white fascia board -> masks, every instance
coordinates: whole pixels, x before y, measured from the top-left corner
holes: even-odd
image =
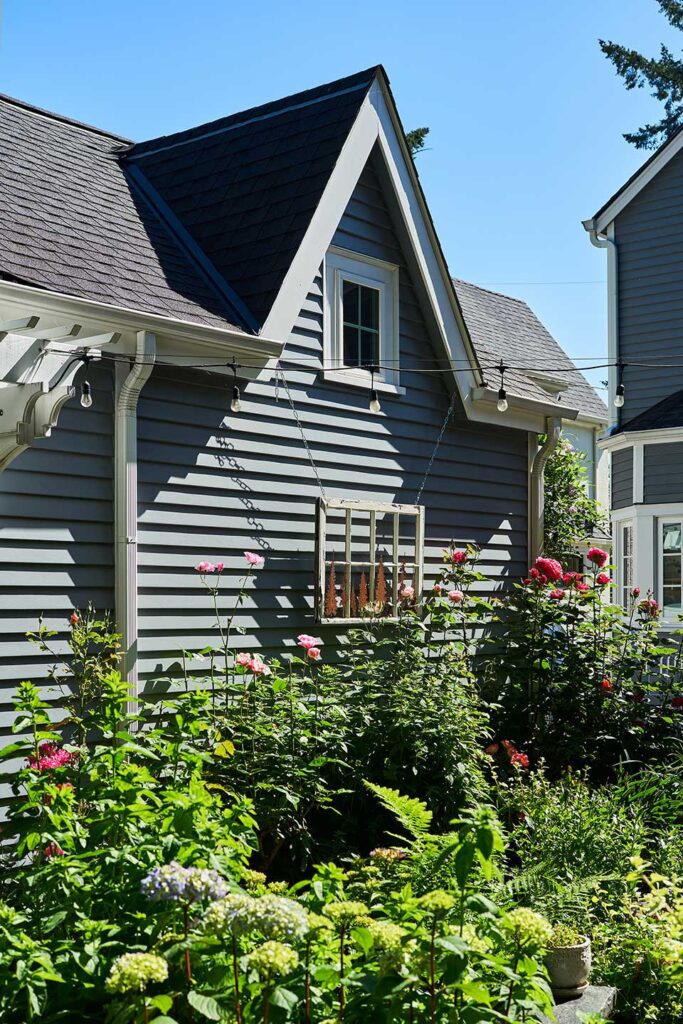
[[[639,431],[625,432],[599,439],[598,443],[601,449],[609,451],[615,451],[631,447],[641,447],[647,444],[661,444],[679,442],[683,442],[683,426],[673,428],[661,428]]]
[[[623,210],[683,148],[683,132],[679,132],[669,143],[664,145],[656,155],[648,160],[641,170],[626,187],[609,204],[600,214],[582,222],[587,231],[594,230],[602,234],[606,229]]]
[[[145,330],[155,334],[157,338],[171,344],[174,351],[185,349],[189,355],[200,350],[205,354],[228,358],[248,356],[263,360],[281,355],[285,343],[271,339],[266,335],[251,336],[240,331],[178,320],[143,311],[129,309],[76,296],[54,292],[31,286],[0,281],[0,311],[3,315],[14,310],[31,311],[40,315],[42,323],[55,319],[62,322],[66,319],[77,319],[79,323],[87,322],[88,327],[99,328],[104,332],[116,328],[123,333],[130,349],[134,349],[137,332]]]
[[[527,431],[533,434],[539,434],[547,432],[547,418],[552,417],[573,420],[576,415],[576,410],[552,406],[508,394],[508,410],[502,414],[497,409],[498,392],[487,388],[473,388],[467,397],[465,408],[468,418],[474,422]]]

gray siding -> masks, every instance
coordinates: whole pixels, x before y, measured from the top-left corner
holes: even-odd
[[[319,491],[283,390],[276,403],[270,383],[250,383],[243,392],[243,410],[238,416],[228,412],[229,390],[209,378],[191,378],[173,371],[156,371],[142,395],[139,413],[141,671],[150,678],[166,669],[183,649],[197,650],[214,641],[212,605],[193,568],[200,559],[223,560],[229,568],[223,591],[226,609],[234,601],[245,549],[261,550],[267,561],[235,618],[235,642],[247,649],[279,650],[303,629],[319,632],[313,624],[314,507]],[[406,396],[381,395],[382,415],[368,412],[366,391],[331,385],[319,376],[322,348],[322,278],[316,276],[287,345],[287,355],[311,360],[311,368],[287,370],[287,377],[328,496],[413,502],[447,407],[448,395],[441,376],[414,372],[433,349],[375,174],[367,170],[354,194],[334,242],[401,265],[400,321],[402,378]],[[433,575],[449,542],[477,542],[483,549],[482,569],[498,584],[516,579],[527,569],[527,435],[522,432],[459,422],[447,431],[425,491],[427,559]],[[333,641],[337,627],[324,627],[326,642]]]
[[[669,162],[616,219],[615,228],[619,266],[619,318],[620,356],[625,361],[683,363],[683,154],[679,154]],[[625,367],[626,402],[620,413],[620,422],[626,422],[668,396],[683,388],[683,364],[676,368]]]
[[[44,439],[15,459],[0,476],[0,617],[3,623],[0,644],[0,745],[8,741],[11,719],[11,701],[21,680],[46,681],[45,697],[57,706],[59,696],[45,678],[56,659],[41,652],[26,639],[26,631],[35,630],[41,615],[45,626],[57,632],[50,645],[59,655],[65,652],[69,615],[75,607],[84,607],[91,601],[100,611],[113,608],[113,583],[112,380],[106,371],[92,368],[88,376],[93,386],[94,405],[88,410],[82,409],[75,398],[64,407],[51,437]]]
[[[633,450],[629,448],[613,452],[611,458],[611,504],[613,509],[619,509],[633,504]]]
[[[683,443],[666,443],[668,444],[644,445],[644,502],[649,504],[679,501],[683,501]]]

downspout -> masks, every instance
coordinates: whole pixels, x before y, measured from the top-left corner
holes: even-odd
[[[117,628],[121,636],[121,675],[129,682],[131,710],[135,707],[138,689],[137,666],[138,620],[137,553],[138,490],[137,485],[137,408],[139,395],[153,368],[156,350],[155,334],[140,330],[136,336],[136,351],[130,369],[117,364],[114,439],[115,601]]]
[[[617,364],[619,359],[618,332],[619,328],[618,283],[618,250],[614,235],[614,224],[609,225],[605,233],[599,233],[591,221],[584,221],[584,227],[588,230],[591,243],[596,247],[608,250],[608,263],[607,267],[608,285],[608,409],[609,418],[608,434],[612,433],[618,425],[619,413],[613,404],[616,391]]]
[[[561,419],[556,417],[548,417],[546,421],[546,440],[536,453],[532,463],[530,475],[530,508],[529,512],[531,525],[530,534],[530,563],[542,554],[544,533],[544,470],[547,462],[557,446],[561,432]]]

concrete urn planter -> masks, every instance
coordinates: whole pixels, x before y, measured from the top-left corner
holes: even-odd
[[[580,996],[587,987],[592,964],[592,955],[590,939],[585,937],[581,943],[569,946],[560,946],[549,950],[546,956],[545,962],[549,975],[552,992],[557,1002]]]

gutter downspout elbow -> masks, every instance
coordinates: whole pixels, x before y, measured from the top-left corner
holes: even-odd
[[[133,710],[137,700],[138,588],[137,583],[138,496],[137,477],[137,408],[140,392],[151,374],[156,354],[156,335],[141,330],[137,334],[135,355],[130,369],[117,365],[114,436],[115,603],[117,628],[121,636],[121,675],[128,681],[130,689],[129,709]]]
[[[544,534],[544,470],[548,460],[556,448],[560,438],[562,421],[556,417],[548,417],[546,421],[547,436],[545,441],[536,453],[532,463],[530,475],[530,508],[529,512],[531,519],[530,542],[530,562],[534,561],[538,556],[542,554]]]

